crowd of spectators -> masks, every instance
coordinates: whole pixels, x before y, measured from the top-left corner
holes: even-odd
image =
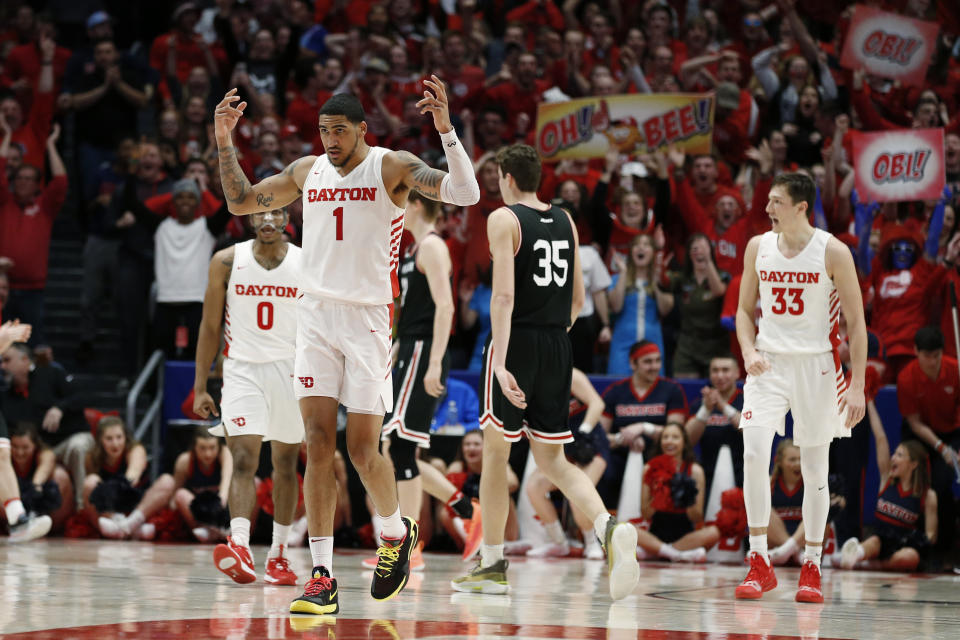
[[[941,25],[925,82],[915,87],[839,66],[854,4],[846,0],[454,0],[244,0],[68,3],[11,0],[0,11],[0,314],[34,325],[31,347],[44,343],[44,299],[52,226],[62,208],[74,215],[84,240],[79,366],[97,356],[96,334],[105,304],[117,307],[125,378],[133,377],[151,348],[162,348],[170,358],[191,359],[206,276],[203,266],[214,249],[250,236],[242,220],[230,217],[224,204],[212,127],[213,107],[231,86],[250,104],[236,134],[241,166],[252,182],[273,174],[301,155],[323,152],[316,125],[317,109],[335,92],[354,92],[366,108],[368,143],[412,151],[438,167],[445,161],[439,139],[414,106],[431,72],[448,84],[453,122],[475,164],[482,197],[472,208],[445,206],[441,225],[453,259],[458,308],[450,349],[453,368],[480,370],[479,348],[489,330],[490,266],[485,217],[501,204],[493,152],[507,143],[534,140],[538,104],[581,97],[629,93],[712,92],[715,104],[712,153],[692,155],[666,145],[633,158],[617,153],[545,164],[540,196],[570,210],[579,231],[588,303],[570,333],[578,369],[633,378],[635,390],[664,377],[712,379],[716,358],[739,358],[732,322],[746,241],[766,226],[766,195],[773,176],[784,171],[807,171],[819,186],[816,223],[844,239],[856,256],[871,335],[871,363],[879,383],[910,379],[917,394],[930,392],[920,375],[939,381],[957,357],[947,289],[960,284],[957,214],[960,191],[960,16],[947,0],[865,0],[865,4]],[[852,132],[910,128],[944,128],[946,187],[939,200],[877,204],[860,200],[854,188]],[[941,401],[945,418],[923,418],[932,405],[914,400],[904,431],[924,441],[941,491],[958,443],[957,384]],[[925,364],[915,336],[928,324],[942,331],[942,365]],[[627,432],[615,446],[604,477],[624,466],[619,453],[655,434]],[[630,356],[637,341],[649,341],[663,354],[655,366]],[[297,243],[302,223],[300,202],[294,202],[287,233]],[[675,401],[664,415],[677,425],[688,418],[686,402]],[[704,403],[721,411],[730,400],[704,395]],[[78,502],[84,498],[78,471],[69,468]],[[709,487],[713,460],[703,460]],[[27,388],[21,372],[12,387]]]

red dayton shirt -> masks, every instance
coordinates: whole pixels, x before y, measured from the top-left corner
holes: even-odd
[[[960,427],[960,377],[957,360],[943,356],[939,374],[934,381],[921,371],[917,359],[913,360],[900,372],[897,382],[897,394],[900,412],[904,417],[916,413],[922,422],[939,434],[949,433]]]
[[[45,186],[33,203],[22,209],[16,202],[7,184],[6,173],[6,159],[0,156],[0,256],[5,256],[14,261],[14,267],[8,272],[11,289],[26,290],[41,289],[45,287],[51,233],[53,221],[65,201],[68,183],[66,176],[56,176]]]

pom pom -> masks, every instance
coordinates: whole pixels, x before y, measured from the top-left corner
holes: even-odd
[[[126,514],[134,510],[142,497],[142,492],[131,485],[125,477],[114,477],[101,482],[93,491],[90,496],[90,501],[99,513],[122,513]]]
[[[644,483],[651,488],[651,504],[656,511],[668,511],[675,508],[671,494],[671,480],[677,471],[676,459],[666,454],[662,454],[653,458],[648,464],[644,472]]]
[[[202,491],[196,495],[190,506],[191,513],[196,521],[200,524],[224,529],[228,527],[230,518],[227,508],[223,506],[219,497],[215,491]]]
[[[101,537],[99,531],[90,523],[85,513],[77,512],[70,517],[65,524],[64,533],[64,537],[69,538],[96,539]]]
[[[678,472],[672,476],[670,483],[670,494],[675,508],[687,508],[691,506],[695,503],[698,494],[698,490],[695,480],[689,475]]]
[[[187,540],[187,534],[182,517],[179,513],[169,508],[163,508],[149,518],[147,522],[155,526],[155,534],[154,541],[163,542],[177,542]]]
[[[742,489],[738,488],[731,488],[721,493],[721,510],[717,513],[715,523],[723,537],[733,537],[744,534],[748,527],[745,506]]]
[[[48,480],[39,489],[31,484],[21,488],[21,499],[26,511],[38,514],[49,514],[57,510],[62,505],[62,497],[58,486],[53,480]]]

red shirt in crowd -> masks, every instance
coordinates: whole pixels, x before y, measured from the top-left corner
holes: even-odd
[[[28,290],[45,288],[52,224],[66,198],[68,182],[66,176],[57,176],[50,180],[31,205],[21,209],[8,187],[6,175],[6,159],[0,156],[0,255],[10,258],[15,264],[8,273],[11,289]]]
[[[960,272],[955,268],[948,270],[945,277],[939,293],[936,297],[942,304],[940,320],[941,330],[944,336],[945,342],[945,346],[944,353],[956,359],[957,357],[956,343],[954,333],[952,313],[952,309],[949,296],[949,287],[951,282],[957,295],[960,298]]]
[[[960,427],[960,377],[957,360],[943,356],[939,373],[935,381],[922,372],[916,359],[909,363],[900,373],[897,380],[897,394],[900,412],[904,417],[913,414],[918,415],[920,420],[935,432],[941,434],[949,433]]]
[[[195,34],[193,40],[186,40],[178,34],[176,41],[176,77],[181,83],[185,83],[191,70],[196,66],[207,68],[205,48],[201,46],[202,38],[199,34]],[[149,55],[150,66],[160,73],[162,78],[166,75],[169,40],[174,32],[169,32],[157,36],[152,44]],[[227,57],[222,47],[215,43],[210,46],[210,51],[217,65],[222,69],[226,67]],[[171,96],[165,80],[159,84],[159,90],[164,99]]]
[[[171,192],[150,197],[144,201],[144,205],[156,214],[161,216],[176,217],[176,209],[173,200],[173,193]],[[202,192],[200,202],[197,210],[196,217],[209,217],[218,211],[223,204],[211,191],[207,190]]]
[[[318,91],[313,103],[298,95],[291,100],[287,108],[286,117],[287,122],[295,127],[301,138],[308,140],[312,139],[318,132],[319,111],[321,106],[333,95],[329,91]]]
[[[542,100],[542,93],[550,88],[549,82],[537,79],[532,90],[524,89],[514,82],[504,82],[486,90],[486,103],[491,104],[498,104],[507,108],[509,113],[508,120],[508,126],[511,131],[516,131],[517,116],[521,113],[526,113],[530,119],[530,129],[534,128],[536,121],[537,106]]]
[[[882,269],[879,259],[875,259],[871,274],[870,285],[873,290],[873,306],[870,328],[879,334],[886,346],[888,357],[914,354],[914,333],[926,324],[933,292],[939,283],[937,272],[943,269],[920,257],[911,269],[895,270]]]
[[[26,110],[30,108],[34,98],[32,88],[36,86],[42,68],[41,55],[38,44],[34,41],[13,48],[7,56],[3,76],[4,84],[8,85],[22,78],[28,79],[30,89],[17,95],[22,107]],[[59,94],[62,80],[66,70],[67,62],[72,54],[70,50],[63,47],[57,46],[54,53],[53,65],[54,79],[54,95]]]
[[[43,170],[45,161],[45,148],[46,140],[50,133],[50,128],[54,111],[55,93],[48,93],[36,93],[26,121],[21,127],[14,131],[11,138],[12,142],[19,145],[24,149],[23,162]]]

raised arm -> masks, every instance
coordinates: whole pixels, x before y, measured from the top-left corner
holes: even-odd
[[[881,418],[872,398],[867,404],[866,411],[870,426],[875,442],[877,464],[880,476],[880,482],[881,486],[885,483],[888,477],[890,468],[890,457],[889,444]]]
[[[221,327],[225,302],[225,295],[233,263],[235,251],[233,246],[215,253],[209,265],[208,283],[204,298],[201,323],[199,328],[195,361],[194,398],[194,412],[206,419],[212,414],[219,415],[215,403],[206,388],[210,369],[219,347]]]
[[[459,140],[450,120],[448,101],[443,83],[435,76],[423,81],[429,90],[424,91],[424,98],[416,104],[422,114],[431,113],[437,130],[440,134],[446,156],[449,173],[428,167],[420,158],[406,151],[393,152],[385,156],[383,166],[384,182],[398,206],[405,206],[407,193],[411,189],[418,191],[428,198],[461,206],[468,206],[478,203],[480,196],[480,190],[471,160]]]
[[[266,178],[255,185],[251,184],[239,165],[236,148],[233,144],[232,132],[248,104],[244,100],[235,106],[234,102],[241,99],[236,94],[237,89],[230,89],[216,108],[214,122],[223,192],[230,212],[237,216],[267,211],[288,205],[301,195],[306,176],[316,156],[309,156],[296,160],[286,167],[282,173]]]

